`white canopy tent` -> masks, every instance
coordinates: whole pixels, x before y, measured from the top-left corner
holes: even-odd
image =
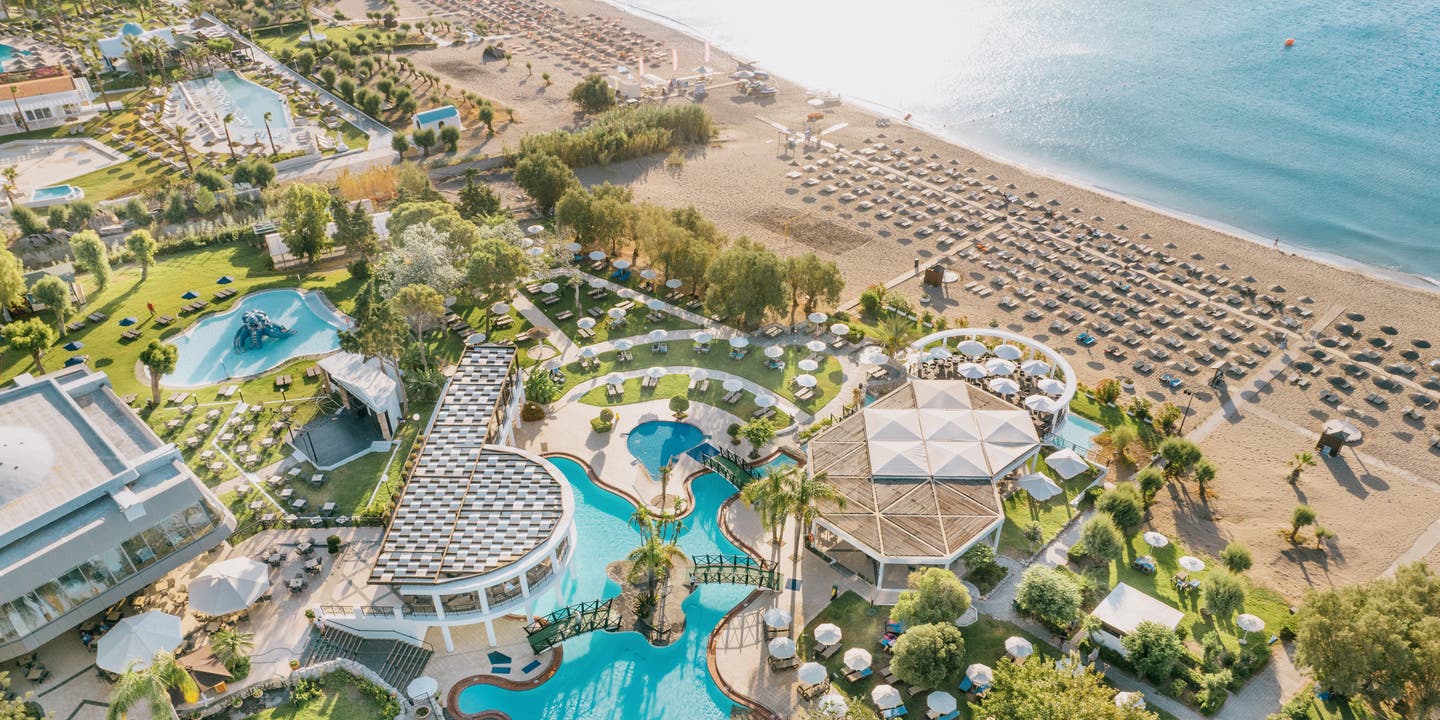
[[[1120,653],[1129,656],[1120,638],[1136,629],[1139,624],[1147,621],[1157,623],[1172,631],[1184,617],[1183,612],[1123,582],[1118,584],[1090,613],[1102,622],[1103,629],[1096,632],[1096,639]]]
[[[325,373],[328,380],[340,387],[347,406],[352,398],[360,402],[372,411],[378,420],[384,438],[389,441],[403,419],[400,396],[401,390],[397,381],[377,358],[367,359],[356,353],[340,352],[321,359],[317,364]]]

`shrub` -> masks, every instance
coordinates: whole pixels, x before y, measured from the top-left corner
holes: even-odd
[[[192,177],[197,184],[212,191],[220,191],[225,189],[229,184],[223,175],[218,171],[212,168],[206,167],[202,167],[197,169]]]
[[[879,318],[883,311],[885,298],[885,290],[883,286],[877,285],[872,285],[864,290],[860,297],[860,305],[863,313],[873,318]]]
[[[941,567],[924,567],[910,573],[907,583],[909,588],[901,592],[890,616],[909,627],[934,623],[949,623],[960,617],[971,606],[971,599],[964,585],[949,569]]]
[[[1253,566],[1253,560],[1250,550],[1243,544],[1237,541],[1231,541],[1222,551],[1219,557],[1222,564],[1232,572],[1237,573],[1245,572]]]
[[[558,130],[548,133],[528,135],[521,139],[518,150],[507,152],[507,161],[513,165],[522,157],[536,152],[554,155],[573,168],[624,161],[672,149],[682,145],[708,142],[713,134],[713,125],[709,114],[698,104],[678,105],[648,105],[613,109],[596,116],[593,122],[583,130],[572,132]]]
[[[1124,550],[1124,543],[1120,533],[1109,515],[1102,512],[1096,514],[1083,524],[1080,539],[1077,547],[1081,548],[1084,555],[1094,560],[1104,563],[1112,562],[1121,558]]]
[[[312,678],[300,678],[291,688],[289,701],[297,707],[304,707],[319,699],[322,693],[321,687],[318,681]]]
[[[33,210],[24,206],[15,206],[11,212],[11,217],[16,223],[22,235],[42,234],[49,230],[47,226]]]
[[[913,686],[930,688],[947,687],[959,670],[964,667],[964,655],[965,645],[963,635],[951,620],[911,627],[894,642],[891,668],[897,677]]]
[[[536,402],[528,401],[522,406],[521,413],[521,420],[524,422],[537,422],[543,420],[546,415],[544,407]]]
[[[690,407],[690,402],[685,396],[675,396],[669,399],[668,405],[669,409],[677,420],[683,419]]]
[[[1138,528],[1144,520],[1144,502],[1135,485],[1126,483],[1104,492],[1096,502],[1096,509],[1109,515],[1117,526],[1126,530],[1132,530]]]
[[[596,72],[587,76],[569,92],[569,99],[577,105],[581,111],[587,114],[596,114],[613,108],[616,102],[615,94],[604,77]]]
[[[608,433],[614,428],[614,413],[606,409],[601,412],[599,417],[593,419],[589,422],[593,431],[598,434]],[[607,417],[607,413],[611,413]]]
[[[1074,621],[1080,610],[1082,600],[1080,590],[1070,575],[1057,569],[1042,565],[1034,565],[1026,570],[1017,588],[1015,602],[1020,609],[1056,626],[1067,627]]]
[[[543,404],[547,404],[557,399],[561,392],[561,386],[557,383],[549,372],[536,368],[529,373],[524,384],[525,395],[528,400]]]
[[[1139,487],[1146,506],[1153,502],[1154,496],[1164,487],[1166,476],[1160,469],[1153,466],[1149,466],[1143,469],[1134,476]]]
[[[1097,401],[1103,404],[1109,405],[1114,403],[1119,397],[1122,390],[1119,382],[1113,378],[1107,378],[1100,381],[1096,386],[1094,390]]]
[[[339,535],[332,534],[327,537],[326,543],[328,551],[332,554],[338,553],[342,544],[342,540]]]
[[[1130,654],[1131,661],[1138,673],[1154,683],[1161,684],[1168,682],[1182,663],[1185,657],[1184,645],[1174,632],[1153,621],[1143,621],[1122,639],[1123,645]]]
[[[1245,592],[1242,582],[1233,574],[1226,572],[1208,572],[1201,584],[1201,592],[1206,608],[1214,615],[1222,620],[1227,620],[1244,604]]]

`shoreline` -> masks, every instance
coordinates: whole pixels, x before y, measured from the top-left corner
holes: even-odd
[[[1217,219],[1143,200],[1041,165],[1020,161],[990,149],[976,146],[967,138],[940,130],[934,124],[915,118],[906,122],[904,110],[862,97],[840,94],[841,103],[877,118],[883,118],[974,154],[991,162],[1112,199],[1118,202],[1241,240],[1265,249],[1271,248],[1274,240]],[[1333,252],[1304,247],[1280,240],[1279,251],[1287,255],[1296,256],[1338,269],[1355,272],[1376,280],[1440,296],[1440,279],[1381,266]],[[710,45],[712,49],[731,58],[741,57],[707,37],[697,28],[681,20],[618,0],[594,0],[641,21],[653,23]],[[806,94],[819,91],[799,83],[785,80],[796,89]]]

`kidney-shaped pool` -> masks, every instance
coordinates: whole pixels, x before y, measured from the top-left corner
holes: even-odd
[[[249,294],[239,298],[231,309],[202,319],[180,335],[170,340],[179,350],[175,371],[161,379],[164,385],[178,387],[195,387],[219,383],[228,379],[254,376],[275,368],[296,357],[330,353],[339,349],[339,331],[350,327],[350,320],[327,305],[320,292],[289,289],[278,289]],[[290,331],[290,335],[261,337],[258,346],[237,347],[236,334],[243,324],[242,319],[249,311],[265,312],[270,321]]]

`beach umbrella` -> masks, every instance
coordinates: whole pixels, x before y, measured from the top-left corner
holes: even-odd
[[[993,375],[1007,376],[1015,373],[1015,365],[1011,361],[999,358],[993,358],[983,363],[988,372]]]
[[[773,607],[766,610],[763,615],[763,619],[766,626],[773,629],[784,629],[789,627],[792,621],[792,617],[790,613],[781,608]]]
[[[1068,480],[1088,470],[1090,466],[1087,461],[1068,448],[1057,451],[1046,458],[1046,464],[1064,479]]]
[[[1065,383],[1057,379],[1051,378],[1042,378],[1037,382],[1037,386],[1040,391],[1049,395],[1057,396],[1064,393]]]
[[[1057,410],[1056,401],[1048,397],[1041,395],[1030,395],[1025,398],[1024,405],[1030,410],[1049,414],[1053,414]]]
[[[777,659],[788,659],[795,656],[796,648],[796,643],[794,639],[789,637],[778,637],[771,640],[768,644],[768,651],[771,656]]]
[[[741,390],[743,386],[743,382],[735,377],[724,381],[722,387],[727,392],[733,392]]]
[[[657,298],[651,298],[646,301],[647,308],[653,311],[662,311],[665,307],[665,302]]]
[[[988,348],[981,342],[972,339],[961,342],[957,345],[956,350],[960,353],[969,357],[978,358],[983,356],[988,353]]]
[[[241,611],[248,607],[270,588],[269,569],[265,564],[246,557],[237,557],[210,565],[188,584],[188,603],[192,610],[206,615],[219,616]]]
[[[747,347],[750,343],[749,339],[744,336],[737,335],[728,339],[729,344],[732,348],[741,349]]]
[[[667,373],[662,367],[650,367],[645,372],[645,376],[651,379],[655,379],[657,380],[663,377]]]
[[[1040,473],[1030,473],[1017,480],[1016,485],[1028,493],[1036,500],[1042,502],[1061,494],[1063,490],[1048,477]]]
[[[601,289],[606,287],[606,281],[602,279],[598,278],[592,278],[588,283],[592,289]]]
[[[839,642],[842,638],[842,630],[837,626],[830,623],[825,623],[816,627],[813,632],[814,639],[822,645],[833,645]]]
[[[993,350],[993,354],[997,357],[1009,360],[1017,360],[1023,356],[1023,350],[1015,345],[1007,344],[1003,344],[998,346]]]
[[[987,385],[992,392],[1001,395],[1013,395],[1018,393],[1020,389],[1018,383],[1007,378],[994,378],[988,381]]]
[[[670,278],[665,283],[666,287],[670,289],[677,289],[683,285],[683,281],[679,279],[675,278]]]
[[[981,687],[987,687],[993,683],[994,676],[992,668],[984,664],[976,663],[966,668],[966,677],[975,685]]]
[[[1156,549],[1165,547],[1169,544],[1169,540],[1164,534],[1154,531],[1148,531],[1142,535],[1143,541],[1149,546]]]
[[[953,352],[944,346],[937,346],[928,350],[926,354],[932,359],[941,360],[947,360],[953,357]]]
[[[950,713],[956,711],[958,704],[957,699],[949,693],[944,691],[932,691],[927,697],[927,708],[933,716],[942,716]]]
[[[617,269],[622,271],[628,269],[631,265],[630,261],[621,259],[623,260],[618,260],[613,263],[613,266]]]
[[[1236,620],[1236,625],[1246,632],[1259,632],[1265,628],[1265,622],[1257,616],[1247,613],[1239,615]]]
[[[775,396],[768,394],[764,394],[755,396],[755,404],[761,408],[766,408],[773,407],[777,402]]]
[[[587,346],[580,350],[580,356],[587,359],[596,357],[598,353],[595,347],[591,346]]]
[[[596,320],[591,317],[584,317],[577,321],[577,328],[590,329],[594,328],[596,324]]]
[[[406,686],[406,695],[413,701],[423,700],[435,696],[439,688],[437,679],[427,676],[418,676]]]
[[[802,683],[806,685],[814,685],[825,681],[828,676],[828,672],[824,665],[817,662],[806,662],[797,670],[797,679]]]
[[[985,366],[973,362],[969,363],[962,363],[956,367],[956,372],[964,378],[974,380],[982,379],[988,376],[989,372]]]
[[[658,277],[658,273],[654,269],[648,268],[641,272],[641,277],[646,280],[653,280]]]
[[[525,251],[526,254],[532,257],[538,257],[544,253],[544,249],[539,246],[531,246],[533,247],[528,247]]]
[[[191,300],[198,298],[199,294],[195,291],[189,290],[181,295],[182,299]]]
[[[1038,377],[1046,375],[1052,370],[1051,366],[1044,361],[1032,359],[1021,363],[1021,371],[1027,375],[1034,377]]]
[[[784,355],[784,349],[779,346],[770,346],[765,348],[763,352],[766,357],[771,358],[778,358]]]
[[[229,284],[234,282],[233,277],[225,275],[217,279],[217,284]]]
[[[808,374],[803,374],[796,376],[795,381],[800,387],[811,388],[815,387],[818,383],[817,379],[812,375]]]
[[[80,350],[84,347],[84,343],[80,341],[70,341],[63,346],[64,349],[71,352]]]
[[[806,343],[805,346],[808,350],[814,353],[824,352],[827,346],[823,341],[815,340],[811,340]]]
[[[826,322],[829,316],[825,313],[817,311],[809,314],[807,318],[811,324],[820,325]]]
[[[497,315],[502,315],[508,313],[511,307],[507,303],[501,302],[497,302],[490,307],[490,313]]]
[[[816,706],[818,711],[831,717],[838,718],[843,716],[848,712],[849,708],[847,700],[841,694],[832,691],[821,697]]]
[[[693,336],[693,340],[697,343],[702,344],[707,344],[713,341],[713,336],[710,332],[702,331],[697,333]]]
[[[696,368],[691,370],[689,375],[692,380],[697,383],[709,379],[709,372],[702,368]]]
[[[882,352],[870,350],[862,354],[859,360],[860,364],[881,365],[886,363],[890,360],[889,356]]]
[[[618,351],[627,351],[633,348],[634,343],[627,339],[622,339],[614,342],[613,345],[614,349]]]
[[[624,382],[624,378],[617,373],[612,373],[605,378],[604,383],[606,385],[622,385]]]
[[[849,334],[850,328],[846,323],[836,323],[831,325],[829,329],[832,334],[839,336],[843,336]]]
[[[1186,555],[1179,558],[1178,564],[1184,569],[1190,572],[1200,572],[1204,570],[1207,565],[1201,560],[1193,556]]]
[[[664,342],[667,338],[667,332],[662,329],[656,329],[648,333],[647,337],[649,341],[653,343]]]
[[[103,636],[99,639],[95,662],[100,668],[116,673],[123,673],[132,667],[142,669],[148,667],[154,655],[162,651],[173,651],[183,640],[180,617],[153,610],[122,619]]]
[[[128,316],[119,320],[118,323],[119,326],[129,326],[134,325],[138,322],[137,318],[132,316]]]
[[[810,358],[806,358],[799,361],[797,364],[798,369],[804,372],[813,372],[817,370],[819,366],[818,362]]]
[[[536,224],[527,227],[526,232],[530,235],[536,235],[541,233],[544,231],[544,227],[540,225]]]
[[[589,253],[588,258],[592,261],[598,261],[602,260],[606,258],[606,254],[602,251],[597,250]]]
[[[557,292],[559,288],[558,284],[552,281],[550,282],[543,283],[540,288],[541,292],[545,294],[549,294]]]
[[[1142,693],[1130,691],[1118,692],[1114,699],[1115,706],[1119,708],[1124,708],[1145,709],[1146,705]]]
[[[871,666],[872,660],[871,653],[864,649],[856,647],[848,649],[844,655],[844,663],[849,670],[860,671]]]
[[[485,342],[487,338],[486,333],[476,332],[469,335],[465,338],[465,343],[468,345],[479,345]]]
[[[1007,653],[1013,657],[1018,658],[1028,657],[1033,654],[1034,650],[1032,643],[1023,637],[1017,636],[1010,636],[1004,643]]]
[[[581,244],[577,242],[570,242],[564,246],[566,250],[572,252],[572,253],[579,252],[582,248]]]
[[[900,705],[902,701],[900,693],[897,689],[890,685],[886,684],[881,684],[872,689],[871,694],[871,698],[877,707],[884,709],[888,709]]]
[[[88,360],[88,356],[82,355],[78,355],[66,359],[63,364],[64,367],[71,367],[77,365],[82,364]]]
[[[626,312],[618,307],[614,307],[607,310],[607,315],[611,318],[617,320],[625,318]]]

